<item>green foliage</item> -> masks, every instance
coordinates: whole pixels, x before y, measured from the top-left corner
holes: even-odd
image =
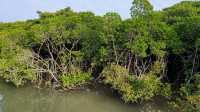
[[[7,81],[11,81],[13,83],[17,86],[23,85],[23,84],[27,82],[27,80],[31,80],[31,81],[35,80],[36,77],[35,76],[34,70],[29,66],[31,62],[32,53],[28,50],[23,49],[21,48],[17,45],[8,39],[6,38],[1,37],[0,40],[0,76],[7,80]]]
[[[136,18],[150,14],[153,10],[153,7],[148,0],[133,0],[131,10],[131,14],[132,18]]]
[[[194,83],[192,84],[183,85],[180,89],[180,94],[182,99],[177,99],[177,101],[175,102],[177,106],[177,108],[184,111],[185,112],[199,112],[200,110],[199,106],[200,108],[200,73],[199,75],[198,73],[194,75],[193,79],[192,79]]]
[[[91,73],[78,73],[80,74],[75,74],[65,75],[61,76],[61,79],[63,83],[63,86],[67,88],[72,88],[82,85],[86,83],[90,80],[91,80]]]
[[[80,86],[87,83],[92,79],[92,75],[91,72],[83,72],[79,69],[75,67],[72,66],[69,73],[67,74],[60,75],[62,76],[60,78],[62,82],[64,87],[69,88],[69,89],[74,88],[78,86]]]
[[[105,79],[105,83],[109,84],[113,84],[113,87],[117,89],[119,85],[123,86],[123,83],[128,81],[130,77],[128,71],[128,70],[123,67],[119,66],[120,65],[111,64],[111,65],[105,68],[102,72],[102,76],[105,77],[106,81]]]
[[[152,99],[153,97],[158,95],[162,95],[167,97],[171,95],[171,90],[169,85],[166,85],[162,84],[160,80],[156,75],[152,74],[154,72],[150,72],[149,74],[142,75],[141,77],[131,76],[128,72],[128,70],[121,66],[113,64],[111,64],[111,65],[105,68],[102,73],[102,77],[106,78],[104,79],[105,83],[110,85],[115,89],[119,91],[122,95],[123,100],[127,102],[141,102],[143,101]],[[166,89],[161,89],[164,88]]]
[[[182,2],[171,7],[167,8],[162,11],[153,11],[153,7],[148,0],[134,0],[132,3],[131,12],[132,18],[124,20],[122,20],[119,14],[112,12],[107,13],[103,16],[97,16],[91,12],[75,12],[68,8],[63,9],[54,13],[44,12],[38,12],[40,18],[22,22],[4,23],[0,23],[0,76],[18,86],[24,84],[28,81],[34,81],[38,83],[46,82],[57,83],[70,89],[88,83],[93,76],[102,75],[105,84],[108,84],[122,95],[123,100],[127,102],[139,102],[152,99],[154,96],[161,95],[168,98],[173,98],[172,94],[178,98],[175,101],[177,107],[188,112],[199,112],[199,94],[200,84],[199,82],[200,62],[199,58],[200,54],[200,2],[190,1]]]
[[[153,75],[149,75],[147,76],[143,76],[138,78],[134,78],[131,82],[132,87],[131,91],[132,89],[132,94],[125,96],[125,98],[129,100],[134,102],[138,101],[149,100],[151,99],[159,93],[160,89],[160,85],[161,83],[157,77]]]
[[[199,10],[200,12],[199,5],[200,3],[195,1],[183,1],[185,2],[181,2],[180,4],[177,4],[169,8],[165,9],[166,12],[168,16],[179,17],[188,17],[195,16],[199,15]]]
[[[137,54],[142,57],[147,57],[147,53],[146,52],[149,47],[147,41],[148,40],[144,37],[138,37],[138,39],[134,41],[130,44],[129,43],[128,48],[130,48],[132,53],[135,54]]]

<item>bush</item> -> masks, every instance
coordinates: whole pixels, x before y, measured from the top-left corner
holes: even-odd
[[[129,79],[130,78],[131,78],[129,75],[128,70],[121,66],[113,64],[112,64],[109,66],[104,68],[104,69],[101,74],[105,79],[104,81],[106,84],[110,84],[116,89],[120,87],[121,85],[122,87],[124,83],[128,83]]]
[[[200,95],[191,95],[190,97],[189,95],[186,99],[176,98],[177,99],[172,102],[170,102],[173,107],[178,110],[182,112],[200,112],[200,106],[198,105],[200,105],[199,101],[200,103],[199,98],[200,100]]]
[[[156,76],[152,75],[146,75],[148,76],[143,76],[138,78],[134,78],[131,82],[132,90],[131,101],[134,102],[140,101],[149,100],[153,97],[159,94],[161,82],[160,81]]]
[[[76,74],[72,74],[62,75],[61,77],[62,83],[63,81],[63,86],[70,89],[75,87],[80,86],[87,83],[90,79],[91,81],[91,73],[85,73],[81,72]]]
[[[0,76],[7,80],[7,81],[11,82],[17,86],[23,85],[23,84],[27,82],[27,80],[35,80],[36,76],[33,69],[29,66],[31,62],[32,53],[29,50],[23,49],[18,46],[10,40],[6,38],[0,38]]]
[[[164,86],[156,75],[151,74],[151,72],[148,74],[143,75],[140,77],[129,75],[128,70],[121,66],[113,64],[110,65],[103,70],[102,75],[105,79],[104,80],[105,84],[109,84],[110,85],[115,89],[119,91],[122,95],[122,99],[126,102],[141,102],[146,100],[150,100],[152,98],[157,95],[170,96],[171,94],[171,90],[169,85]],[[166,89],[163,89],[164,88]]]
[[[183,111],[184,112],[200,112],[200,74],[198,73],[196,74],[195,74],[191,80],[192,80],[192,83],[188,84],[181,85],[183,86],[180,88],[180,92],[181,98],[177,99],[176,98],[175,104],[178,109]]]
[[[70,71],[68,73],[61,75],[61,76],[60,78],[63,84],[63,86],[70,89],[75,87],[80,86],[89,82],[92,78],[92,74],[89,72],[82,72],[79,68],[72,66],[68,67],[70,68]]]

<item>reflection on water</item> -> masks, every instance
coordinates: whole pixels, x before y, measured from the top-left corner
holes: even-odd
[[[4,83],[0,82],[0,91],[3,95],[2,99],[3,99],[0,103],[0,112],[171,112],[166,105],[166,102],[161,101],[151,102],[140,105],[133,104],[131,105],[123,104],[119,99],[115,98],[108,92],[104,89],[100,88],[96,89],[93,89],[89,91],[69,92],[65,92],[65,93],[52,90],[41,90],[30,87],[19,88],[17,89]]]

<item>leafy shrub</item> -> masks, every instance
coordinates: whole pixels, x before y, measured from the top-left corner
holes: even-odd
[[[122,95],[123,100],[127,102],[140,102],[145,100],[149,100],[153,97],[157,95],[165,95],[167,96],[171,95],[170,92],[170,88],[171,87],[167,86],[167,89],[162,90],[162,94],[161,93],[161,88],[164,87],[159,79],[156,75],[151,74],[147,74],[140,76],[142,77],[133,76],[129,75],[128,70],[121,66],[113,64],[111,64],[111,65],[105,68],[102,73],[102,76],[105,78],[104,81],[106,84],[110,84],[113,88],[119,91]]]
[[[76,74],[72,74],[62,75],[61,77],[62,83],[63,81],[63,86],[67,88],[72,88],[85,84],[90,80],[91,80],[91,73],[85,73],[81,72]]]
[[[178,110],[182,112],[200,112],[200,106],[198,105],[200,105],[199,101],[200,103],[199,98],[200,100],[200,95],[190,95],[192,96],[188,96],[186,99],[176,98],[176,100],[169,103],[173,106],[171,107],[173,107]]]
[[[176,99],[175,103],[174,103],[178,109],[183,111],[184,112],[200,112],[200,74],[199,73],[195,74],[191,80],[193,80],[192,83],[188,84],[181,85],[183,86],[181,87],[179,93],[180,91],[181,98]]]
[[[29,66],[31,62],[32,53],[28,50],[23,49],[18,46],[10,40],[6,38],[0,38],[0,76],[13,83],[17,86],[23,85],[28,80],[35,80],[35,76],[36,76],[33,69]]]
[[[113,64],[112,64],[109,66],[104,68],[103,72],[102,70],[102,76],[106,79],[103,81],[107,84],[112,84],[113,87],[117,89],[119,86],[123,86],[123,84],[127,82],[128,84],[129,78],[131,78],[129,75],[128,70],[121,66]]]
[[[153,75],[149,75],[147,76],[143,76],[138,78],[134,78],[131,82],[132,88],[132,92],[133,90],[131,97],[132,95],[131,100],[131,101],[136,102],[138,101],[149,100],[153,97],[157,95],[159,92],[161,83],[157,77]]]
[[[63,86],[70,89],[75,87],[80,86],[87,83],[92,79],[92,75],[91,72],[83,72],[78,68],[74,66],[70,66],[69,69],[71,70],[67,73],[62,75],[60,78],[63,84]]]

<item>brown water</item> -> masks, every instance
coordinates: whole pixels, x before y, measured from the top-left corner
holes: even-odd
[[[64,92],[60,92],[50,89],[38,89],[31,87],[16,88],[1,81],[0,82],[0,112],[171,112],[168,108],[168,107],[165,100],[161,99],[158,98],[157,100],[139,105],[140,104],[132,104],[130,105],[122,103],[119,99],[113,96],[108,90],[101,87],[98,88],[85,91]]]

